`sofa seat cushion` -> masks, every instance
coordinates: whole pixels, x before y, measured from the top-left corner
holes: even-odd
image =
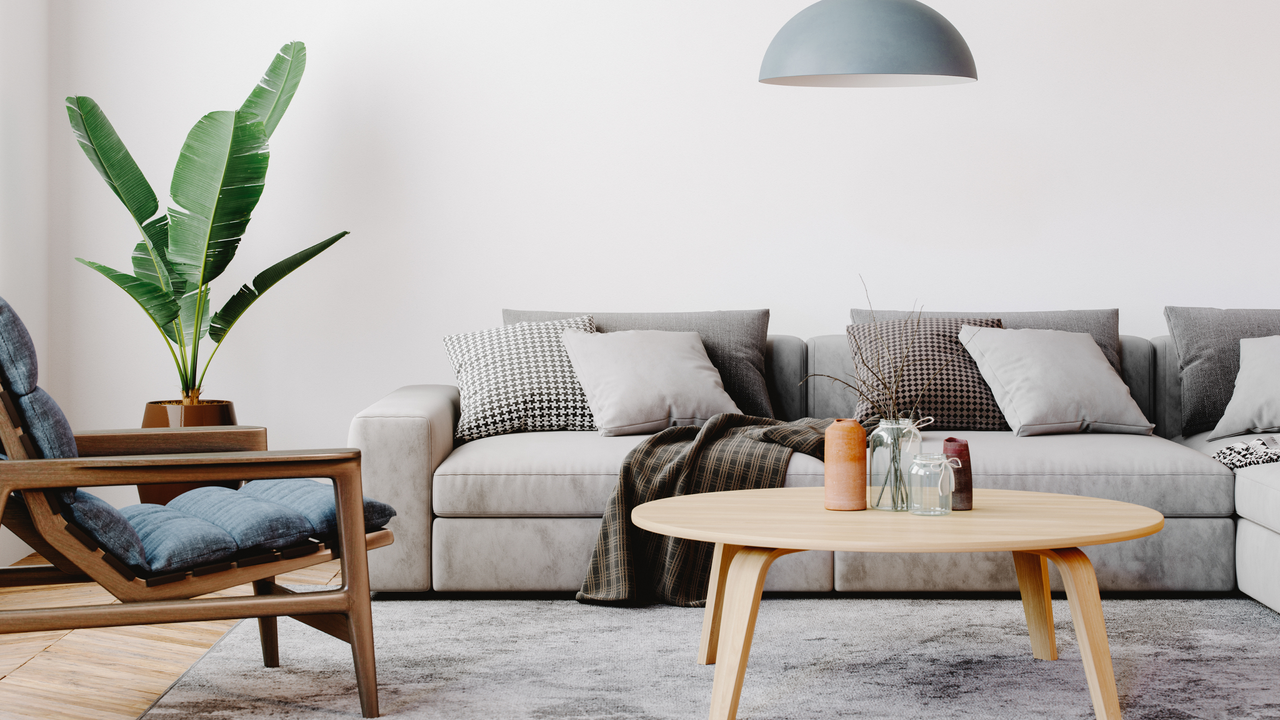
[[[1235,471],[1235,510],[1241,516],[1276,533],[1280,533],[1280,463],[1269,463],[1241,468]],[[1214,433],[1210,431],[1200,433],[1187,438],[1176,438],[1179,443],[1209,456],[1225,446],[1254,439],[1254,435],[1237,436],[1212,440],[1207,439]]]
[[[1228,517],[1233,513],[1234,477],[1229,469],[1202,453],[1160,437],[1117,434],[1077,434],[1018,437],[1009,432],[959,432],[923,431],[924,451],[941,452],[942,440],[950,435],[970,441],[974,487],[1035,491],[1081,495],[1134,503],[1155,509],[1170,517]]]
[[[619,472],[626,455],[648,435],[605,437],[592,432],[563,431],[509,434],[476,440],[456,448],[436,470],[432,485],[433,514],[443,517],[601,517],[617,485]],[[787,485],[822,485],[822,462],[814,458],[796,453],[788,470]]]

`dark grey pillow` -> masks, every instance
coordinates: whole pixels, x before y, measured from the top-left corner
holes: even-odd
[[[924,318],[970,318],[1001,319],[1004,329],[1036,329],[1083,333],[1091,335],[1112,367],[1123,377],[1120,357],[1120,337],[1118,324],[1119,310],[1114,309],[1006,312],[1002,313],[978,312],[923,311],[920,315]],[[876,320],[884,321],[910,319],[916,314],[911,311],[875,310],[874,315]],[[849,313],[854,324],[871,322],[872,311],[854,308]]]
[[[587,315],[593,317],[598,332],[649,330],[699,333],[709,358],[720,374],[726,391],[745,415],[774,418],[765,378],[765,351],[770,310],[650,313],[580,313],[545,311],[527,311],[503,309],[503,323],[509,325],[524,322],[543,322]]]
[[[1179,360],[1183,423],[1182,434],[1188,436],[1213,429],[1222,417],[1234,391],[1236,377],[1240,368],[1240,339],[1280,336],[1280,309],[1223,309],[1168,306],[1164,311],[1169,331],[1177,351]]]

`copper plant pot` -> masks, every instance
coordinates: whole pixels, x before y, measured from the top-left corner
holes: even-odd
[[[220,400],[203,400],[197,405],[185,405],[179,400],[147,402],[142,423],[142,428],[172,428],[187,427],[232,426],[237,424],[233,402]],[[164,505],[182,493],[202,486],[217,485],[235,489],[239,483],[234,481],[223,483],[212,482],[192,483],[178,483],[138,485],[140,502]]]

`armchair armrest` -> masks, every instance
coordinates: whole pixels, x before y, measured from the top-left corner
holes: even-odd
[[[359,413],[351,422],[348,444],[361,450],[364,480],[370,495],[395,506],[400,514],[391,522],[400,542],[370,557],[370,579],[373,590],[398,591],[424,591],[431,588],[431,482],[434,471],[453,449],[454,430],[460,411],[460,397],[457,387],[442,385],[414,385],[400,388]]]
[[[267,451],[267,428],[247,426],[222,426],[217,427],[128,429],[95,431],[75,434],[75,440],[80,457],[112,456],[249,451]]]
[[[90,487],[209,480],[247,480],[306,476],[331,478],[337,483],[339,478],[351,475],[340,467],[351,463],[358,469],[354,476],[358,484],[360,451],[353,449],[341,449],[298,451],[263,451],[216,453],[188,453],[25,460],[13,460],[0,464],[0,501],[12,491],[80,487]],[[350,477],[341,482],[351,483]]]

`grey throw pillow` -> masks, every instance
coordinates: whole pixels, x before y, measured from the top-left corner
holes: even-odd
[[[444,343],[458,381],[461,410],[455,437],[462,441],[515,432],[562,430],[595,430],[586,398],[560,337],[569,329],[592,333],[595,328],[591,316],[579,316],[548,322],[524,322],[474,333],[445,337]]]
[[[917,418],[931,417],[935,419],[929,429],[989,431],[1009,429],[1001,410],[973,359],[960,343],[957,336],[963,324],[1000,329],[1001,320],[924,318],[851,325],[847,328],[850,348],[863,392],[876,387],[878,383],[866,366],[870,365],[881,378],[898,377],[898,398],[907,404],[899,410],[900,416]],[[859,397],[854,419],[863,421],[876,414],[873,404]],[[908,356],[899,376],[899,358]]]
[[[562,338],[602,436],[612,436],[655,433],[672,426],[701,425],[716,414],[738,413],[739,409],[723,388],[720,374],[710,361],[697,332],[625,331],[609,333],[587,333],[569,330]]]
[[[1183,419],[1182,435],[1189,436],[1214,429],[1232,398],[1236,378],[1240,368],[1240,339],[1280,335],[1280,310],[1223,309],[1167,306],[1164,311],[1169,331],[1178,353]]]
[[[1154,430],[1132,398],[1128,388],[1107,361],[1097,344],[1088,334],[1036,329],[995,329],[964,326],[958,338],[975,360],[1011,428],[1017,436],[1086,432],[1122,433],[1148,435]]]
[[[1250,432],[1280,432],[1280,335],[1263,338],[1246,338],[1240,340],[1240,369],[1235,381],[1233,394],[1220,420],[1209,437],[1209,441]]]
[[[596,330],[604,333],[633,330],[654,330],[674,332],[697,332],[711,361],[720,373],[726,391],[744,415],[773,418],[774,414],[765,378],[765,352],[768,330],[769,310],[649,313],[572,313],[548,311],[527,311],[503,309],[503,322],[508,325],[521,322],[541,322],[588,314],[594,319]]]
[[[1089,334],[1096,342],[1109,363],[1118,374],[1122,374],[1118,309],[1106,309],[1052,311],[990,312],[966,312],[922,311],[921,318],[1000,318],[1005,329],[1031,329],[1054,330]],[[878,311],[873,312],[877,320],[899,320],[914,317],[914,313],[909,311]],[[858,323],[871,322],[871,310],[851,309],[851,322]]]

